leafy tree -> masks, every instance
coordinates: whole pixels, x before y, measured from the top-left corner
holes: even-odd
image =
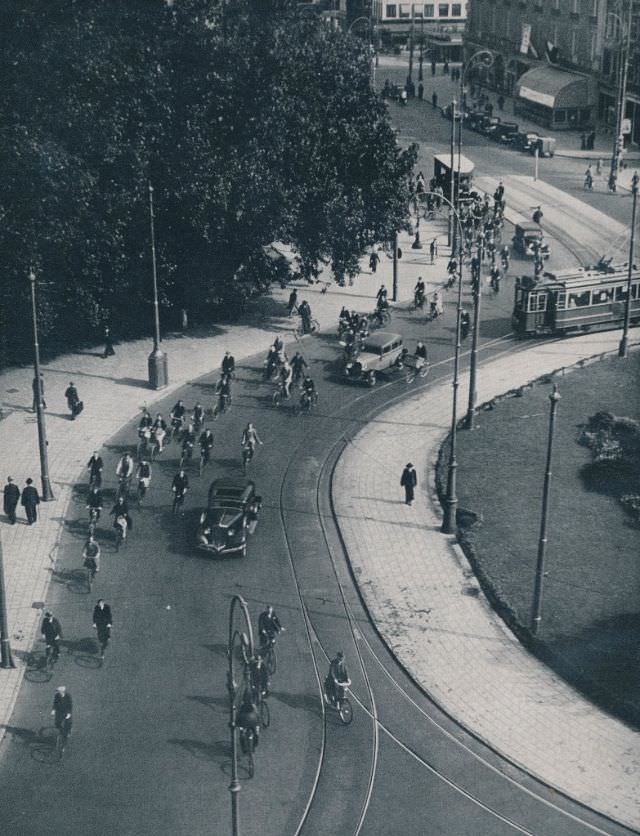
[[[390,240],[397,229],[406,226],[408,179],[416,152],[399,150],[383,104],[370,89],[367,46],[278,0],[238,0],[223,5],[205,0],[66,0],[7,0],[0,12],[0,63],[5,81],[0,97],[5,127],[0,133],[0,159],[5,177],[0,185],[0,244],[5,255],[1,328],[5,331],[5,360],[27,348],[22,335],[28,302],[27,272],[32,265],[43,279],[40,297],[43,333],[78,341],[92,336],[103,321],[122,334],[149,332],[151,322],[148,181],[154,185],[161,299],[164,311],[183,306],[202,312],[237,306],[275,280],[287,278],[269,246],[277,240],[291,245],[299,256],[294,269],[309,277],[317,274],[321,263],[330,264],[338,276],[355,274],[360,257],[372,243]]]

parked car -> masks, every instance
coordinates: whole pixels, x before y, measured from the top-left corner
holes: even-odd
[[[470,111],[465,113],[464,120],[465,126],[472,130],[477,131],[485,118],[486,120],[486,116],[483,112],[477,111]]]
[[[513,145],[516,149],[527,152],[530,152],[539,139],[539,135],[534,132],[518,132],[514,138]]]
[[[519,125],[514,122],[502,122],[497,127],[496,131],[491,136],[491,138],[495,139],[503,144],[512,145],[518,132]]]
[[[246,556],[248,535],[255,531],[262,500],[256,493],[254,481],[241,478],[223,477],[213,481],[210,487],[208,497],[208,507],[201,515],[196,537],[197,549],[216,555],[236,553]]]
[[[540,245],[540,251],[544,259],[548,258],[550,254],[550,249],[542,230],[537,223],[531,221],[522,223],[515,225],[515,234],[512,240],[514,250],[525,257],[534,257],[535,253],[536,245]]]
[[[403,337],[399,334],[383,331],[379,331],[370,335],[364,340],[362,350],[356,359],[345,363],[344,371],[345,377],[351,380],[364,381],[370,386],[374,386],[377,380],[377,374],[381,371],[400,367],[403,345]]]
[[[491,134],[500,123],[501,119],[498,117],[491,117],[485,116],[479,124],[477,129],[479,133],[486,136],[490,136]]]
[[[539,156],[544,157],[553,157],[555,152],[556,143],[556,139],[551,137],[538,137],[537,142],[530,150],[530,154],[534,154],[537,146],[538,150]]]

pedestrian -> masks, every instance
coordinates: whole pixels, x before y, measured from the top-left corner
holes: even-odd
[[[297,289],[293,288],[289,296],[289,299],[287,305],[288,316],[291,317],[294,311],[298,312],[298,308],[297,299],[298,301],[297,293]]]
[[[116,354],[113,346],[113,343],[109,327],[105,325],[104,330],[104,339],[105,345],[102,357],[105,359]]]
[[[581,135],[580,139],[581,143],[580,149],[582,150],[586,150],[587,148],[587,138],[585,133],[583,132]]]
[[[87,464],[87,468],[89,471],[89,480],[90,486],[95,486],[100,487],[102,483],[102,479],[103,461],[97,450],[94,450],[92,455]]]
[[[435,76],[436,74],[436,62],[437,61],[433,60],[431,62],[431,72],[432,76]]]
[[[38,389],[38,379],[34,376],[32,384],[33,395],[33,399],[32,410],[34,413],[37,411]],[[46,409],[46,404],[44,398],[44,382],[42,374],[40,374],[40,388],[39,395],[41,402],[42,409]]]
[[[594,128],[589,134],[588,137],[588,149],[593,151],[595,142],[596,136],[596,132]]]
[[[20,496],[20,489],[14,484],[11,475],[7,479],[7,483],[4,487],[3,503],[4,511],[12,525],[16,523],[16,509]]]
[[[448,75],[449,73],[449,64],[447,59],[445,59],[443,66],[443,73],[444,75]]]
[[[418,97],[421,102],[423,100],[424,92],[424,86],[421,80],[418,85]]]
[[[500,112],[501,111],[505,110],[504,109],[505,100],[503,94],[499,95],[497,101]]]
[[[437,108],[438,104],[438,96],[436,92],[434,91],[431,98],[432,102],[432,106],[434,109]]]
[[[610,192],[615,193],[617,188],[617,176],[615,172],[611,172],[609,176],[608,183],[608,187]]]
[[[31,525],[37,520],[37,507],[41,501],[37,490],[33,485],[33,480],[27,477],[26,486],[23,490],[21,496],[21,505],[25,508],[28,524]]]
[[[93,626],[97,631],[97,636],[100,647],[100,652],[101,658],[104,658],[105,649],[109,642],[111,636],[112,622],[112,614],[110,606],[102,599],[98,599],[93,611]]]
[[[435,237],[430,243],[429,249],[430,253],[430,263],[433,264],[437,255],[437,240]]]
[[[372,273],[376,273],[378,263],[380,262],[380,258],[378,254],[375,249],[374,249],[370,255],[369,260],[369,266]]]
[[[403,470],[400,482],[401,486],[404,487],[405,493],[405,504],[411,505],[414,499],[414,490],[417,484],[417,475],[412,463],[408,463]]]
[[[80,400],[77,389],[72,381],[64,392],[68,407],[71,413],[71,420],[75,420],[75,418],[82,410],[82,403]]]
[[[401,106],[405,106],[407,105],[408,95],[406,87],[401,90],[400,97],[400,102]]]
[[[55,719],[54,721],[56,729],[61,729],[66,722],[67,735],[71,733],[72,715],[72,698],[70,693],[65,686],[60,686],[56,689],[51,714]]]

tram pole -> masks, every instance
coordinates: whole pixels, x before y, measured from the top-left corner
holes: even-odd
[[[393,245],[393,256],[392,301],[397,301],[398,281],[398,235],[396,231],[394,236]]]
[[[551,468],[555,422],[558,403],[561,397],[558,392],[558,387],[554,384],[552,393],[549,395],[550,407],[547,454],[543,492],[541,522],[537,558],[531,626],[532,635],[537,635],[542,616],[542,606],[547,538],[548,504],[551,477],[552,473]]]
[[[451,255],[453,255],[455,244],[455,221],[454,217],[455,207],[455,163],[454,161],[455,149],[456,108],[457,104],[455,97],[451,104],[451,120],[452,124],[451,128],[450,145],[450,206],[448,232],[448,245],[451,249]]]
[[[627,357],[628,351],[628,337],[630,324],[632,280],[634,265],[635,232],[639,175],[636,171],[633,176],[632,181],[632,213],[629,257],[627,281],[623,335],[620,341],[618,353],[619,357]]]
[[[470,357],[469,391],[467,412],[465,419],[465,428],[471,431],[474,427],[475,406],[477,401],[477,360],[479,336],[482,280],[483,243],[485,238],[481,232],[478,238],[477,256],[478,264],[477,276],[472,276],[474,307],[474,313],[472,339],[472,345]]]

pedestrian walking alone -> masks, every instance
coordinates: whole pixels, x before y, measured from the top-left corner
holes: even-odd
[[[400,482],[401,486],[404,487],[405,493],[405,504],[411,505],[414,499],[414,490],[417,484],[417,475],[412,463],[408,463],[403,470]]]
[[[38,379],[34,376],[32,384],[33,396],[32,410],[34,413],[37,411],[38,389]],[[42,408],[46,410],[46,404],[44,398],[44,382],[42,374],[40,374],[40,391],[39,393],[41,401]]]
[[[288,316],[291,317],[294,311],[298,313],[298,300],[297,291],[294,287],[289,295],[289,299],[287,305]]]
[[[115,352],[111,335],[109,327],[105,325],[104,332],[104,339],[105,345],[102,357],[105,359],[108,357],[115,355]]]
[[[378,263],[380,262],[380,257],[375,249],[370,255],[369,259],[369,263],[370,269],[372,273],[376,273]]]
[[[430,243],[429,252],[430,250],[430,264],[434,264],[435,259],[437,256],[437,240],[435,237]]]
[[[71,413],[71,420],[75,420],[75,418],[82,410],[82,403],[80,400],[77,389],[72,381],[64,392],[68,407]]]
[[[56,729],[61,729],[66,721],[67,730],[67,734],[71,732],[72,716],[72,698],[70,693],[65,686],[60,686],[56,689],[51,714],[55,718],[54,721]]]
[[[33,485],[33,480],[29,477],[26,481],[26,486],[23,490],[21,496],[21,505],[25,508],[28,524],[31,525],[37,520],[37,507],[40,503],[40,498],[37,490]]]
[[[3,503],[4,511],[12,525],[16,523],[16,509],[20,496],[20,489],[14,484],[11,475],[7,479],[7,483],[4,487],[3,498]]]
[[[93,616],[93,626],[97,631],[97,636],[100,647],[100,656],[104,659],[105,650],[109,642],[111,636],[112,622],[112,614],[110,606],[102,599],[99,599],[94,607]]]

